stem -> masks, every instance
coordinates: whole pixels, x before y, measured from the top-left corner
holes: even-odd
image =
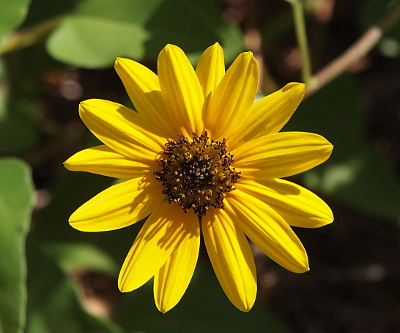
[[[399,4],[391,10],[378,24],[368,29],[360,38],[357,42],[356,42],[341,55],[315,74],[313,80],[313,84],[306,87],[306,97],[314,93],[348,69],[351,65],[367,54],[378,42],[382,38],[383,34],[389,30],[400,18],[400,4]]]
[[[311,66],[309,50],[305,23],[304,14],[304,10],[302,0],[285,0],[292,5],[293,16],[296,34],[297,42],[300,50],[302,61],[302,78],[303,82],[307,85],[311,85],[313,80]]]
[[[0,47],[0,55],[18,50],[25,47],[32,45],[43,39],[44,35],[45,36],[57,27],[61,22],[64,16],[61,16],[45,21],[31,28],[15,32],[10,35]]]

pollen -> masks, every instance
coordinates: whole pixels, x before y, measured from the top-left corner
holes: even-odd
[[[192,141],[181,134],[178,134],[178,142],[171,141],[165,144],[166,148],[162,154],[162,158],[155,162],[160,167],[160,171],[154,173],[156,179],[162,183],[164,189],[162,193],[167,195],[169,203],[178,203],[186,213],[191,209],[200,217],[205,216],[210,206],[224,210],[225,206],[223,202],[227,192],[233,191],[235,189],[234,185],[240,177],[240,172],[236,172],[234,167],[230,167],[234,161],[233,156],[227,152],[226,140],[218,141],[210,140],[206,132],[200,136],[193,133]]]

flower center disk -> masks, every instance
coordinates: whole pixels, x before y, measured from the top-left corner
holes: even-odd
[[[163,157],[156,161],[156,165],[160,166],[160,171],[154,173],[156,177],[162,184],[164,188],[163,193],[167,195],[169,203],[175,202],[179,204],[186,213],[190,208],[200,217],[204,216],[211,206],[224,209],[225,207],[223,201],[227,192],[229,192],[235,189],[233,185],[240,177],[239,173],[230,165],[234,162],[232,154],[228,153],[225,138],[221,141],[210,140],[206,132],[200,136],[193,133],[192,141],[178,133],[179,140],[175,142],[172,141],[165,144],[166,150],[162,153]]]

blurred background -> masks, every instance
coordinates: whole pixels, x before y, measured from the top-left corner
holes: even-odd
[[[155,71],[158,53],[168,42],[180,46],[194,64],[205,49],[217,41],[224,47],[227,66],[242,51],[253,50],[262,70],[260,96],[266,95],[292,81],[301,81],[302,60],[297,45],[291,4],[283,0],[0,0],[0,212],[0,332],[56,333],[105,332],[296,332],[400,333],[400,39],[399,0],[303,0],[313,73],[317,73],[349,48],[371,27],[377,24],[390,27],[371,51],[353,63],[338,77],[319,90],[310,92],[284,130],[311,131],[322,135],[335,145],[333,156],[323,165],[290,179],[318,193],[331,207],[335,216],[335,223],[320,229],[294,229],[308,251],[311,271],[300,275],[286,271],[254,248],[257,263],[259,287],[256,305],[250,313],[242,313],[229,302],[218,283],[203,247],[193,280],[182,300],[173,310],[164,315],[155,310],[151,282],[130,294],[120,294],[117,288],[117,278],[120,267],[142,223],[117,231],[101,233],[82,233],[68,226],[69,215],[84,202],[116,181],[102,176],[64,170],[62,163],[75,152],[98,143],[78,117],[78,102],[91,98],[107,99],[133,107],[112,65],[117,56],[131,58],[144,64]]]

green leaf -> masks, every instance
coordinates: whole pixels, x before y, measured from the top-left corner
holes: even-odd
[[[92,270],[106,273],[111,276],[117,277],[120,268],[110,256],[99,248],[88,243],[78,243],[52,242],[54,243],[47,244],[44,249],[48,256],[53,258],[65,272],[69,273],[82,270]]]
[[[84,333],[88,332],[115,333],[122,332],[122,329],[110,321],[93,316],[87,313],[82,307],[78,299],[78,295],[75,284],[59,269],[53,259],[47,255],[43,250],[41,242],[38,241],[35,234],[30,234],[27,243],[28,275],[28,300],[27,323],[26,333]]]
[[[58,60],[77,66],[91,68],[97,68],[111,66],[117,56],[129,57],[136,60],[149,59],[155,60],[159,52],[168,43],[175,44],[183,48],[189,55],[193,61],[209,46],[219,41],[225,49],[227,60],[232,60],[243,48],[243,42],[240,30],[224,21],[213,0],[151,0],[147,1],[113,0],[88,0],[82,2],[73,15],[66,19],[56,31],[48,39],[47,47],[50,54]]]
[[[18,0],[6,1],[2,0],[4,1],[0,1],[0,45],[2,45],[4,41],[8,34],[12,32],[24,19],[27,13],[29,4],[30,4],[31,0]]]
[[[29,228],[30,216],[34,201],[34,190],[30,176],[30,168],[23,162],[12,158],[0,159],[0,270],[0,332],[14,333],[23,331],[25,323],[26,290],[25,286],[26,274],[25,251],[25,238]]]

